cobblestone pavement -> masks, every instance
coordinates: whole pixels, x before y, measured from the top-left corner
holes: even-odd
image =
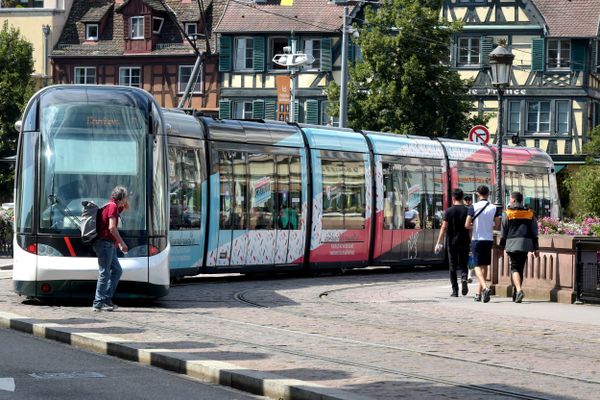
[[[594,399],[600,390],[600,306],[568,305],[528,300],[516,305],[506,298],[493,297],[490,303],[475,303],[470,295],[452,299],[446,272],[439,271],[390,272],[384,269],[372,269],[339,276],[304,278],[291,277],[266,279],[255,277],[194,277],[173,286],[169,295],[148,306],[125,304],[115,313],[92,314],[89,304],[36,305],[25,302],[11,291],[10,271],[0,271],[0,310],[68,327],[73,332],[91,332],[109,335],[140,349],[159,349],[187,360],[216,360],[342,390],[351,394],[380,399],[479,399],[483,397],[541,399]]]

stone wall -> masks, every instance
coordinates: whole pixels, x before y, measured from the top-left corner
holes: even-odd
[[[540,258],[535,258],[533,253],[529,253],[528,259],[524,274],[523,290],[528,298],[565,303],[573,303],[575,299],[575,277],[576,255],[576,242],[581,238],[565,235],[541,235],[539,240],[540,248]],[[512,288],[508,258],[507,254],[494,245],[492,260],[492,265],[487,278],[488,282],[493,289],[496,295],[512,297]]]

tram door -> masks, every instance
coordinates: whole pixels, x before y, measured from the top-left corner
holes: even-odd
[[[423,246],[418,244],[423,241],[423,234],[425,211],[425,203],[423,194],[424,184],[422,167],[419,165],[413,165],[409,164],[404,166],[403,171],[403,186],[405,198],[404,209],[404,230],[403,234],[406,238],[405,242],[403,258],[408,259],[414,259],[421,258],[419,249]]]
[[[219,193],[219,221],[217,234],[218,238],[217,250],[211,250],[216,254],[211,254],[217,267],[228,266],[240,261],[245,251],[246,226],[246,200],[247,196],[246,177],[246,158],[244,152],[234,151],[218,151]],[[234,250],[234,240],[236,245]]]
[[[205,179],[205,159],[202,141],[194,139],[173,137],[169,137],[169,146],[168,150],[169,170],[170,217],[169,228],[169,240],[171,247],[171,253],[169,259],[170,272],[172,277],[198,274],[203,257],[204,243],[204,236],[202,226],[204,220],[203,203],[206,201],[202,186]]]

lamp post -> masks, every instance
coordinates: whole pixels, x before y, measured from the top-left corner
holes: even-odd
[[[296,96],[296,84],[295,80],[298,72],[304,64],[312,64],[314,61],[314,57],[310,54],[300,53],[296,52],[295,40],[292,40],[292,46],[286,46],[283,48],[284,52],[283,54],[277,54],[273,57],[272,61],[281,66],[287,66],[290,72],[290,89],[291,93],[289,114],[290,118],[290,122],[294,122],[294,103]]]
[[[504,91],[510,84],[510,80],[514,56],[508,48],[505,41],[500,41],[498,46],[490,53],[490,63],[492,79],[492,86],[497,90],[498,98],[498,118],[497,141],[496,174],[496,206],[502,209],[504,200],[502,184],[502,162],[503,132],[503,101]]]

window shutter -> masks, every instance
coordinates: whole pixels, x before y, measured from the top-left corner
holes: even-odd
[[[255,119],[264,119],[265,117],[265,101],[263,100],[254,100],[253,103],[253,107],[252,118]]]
[[[261,72],[265,70],[265,37],[253,37],[253,70],[256,71]]]
[[[484,36],[480,42],[481,59],[482,61],[481,62],[483,66],[489,66],[490,57],[489,56],[493,49],[493,38],[489,36]]]
[[[266,101],[265,99],[264,110],[264,119],[271,120],[276,120],[277,101],[274,99],[267,99]]]
[[[318,100],[310,99],[311,100],[306,100],[306,115],[305,122],[309,124],[315,124],[315,125],[319,123],[319,102]]]
[[[144,38],[147,39],[152,37],[152,27],[153,23],[151,15],[148,15],[144,16]]]
[[[231,71],[232,65],[232,38],[228,36],[221,36],[219,40],[219,72],[227,72]]]
[[[300,113],[300,109],[299,102],[300,101],[296,100],[294,102],[293,108],[294,106],[294,118],[293,122],[301,122]]]
[[[571,40],[571,71],[581,71],[585,70],[586,52],[587,45],[587,41],[581,40]]]
[[[350,64],[354,64],[355,60],[356,46],[353,41],[349,38],[348,51],[348,61]]]
[[[126,17],[127,18],[123,18],[123,30],[124,38],[125,40],[129,40],[131,36],[131,29],[130,22],[130,18]]]
[[[321,50],[320,71],[332,71],[332,38],[321,38]]]
[[[592,42],[591,49],[590,59],[591,61],[591,71],[593,72],[597,72],[598,70],[597,65],[598,45],[598,41],[596,40]]]
[[[229,100],[220,100],[219,103],[219,118],[224,119],[231,119],[231,101]]]
[[[543,71],[545,64],[545,45],[544,47],[545,40],[542,38],[533,38],[531,46],[532,50],[532,54],[531,71]]]

